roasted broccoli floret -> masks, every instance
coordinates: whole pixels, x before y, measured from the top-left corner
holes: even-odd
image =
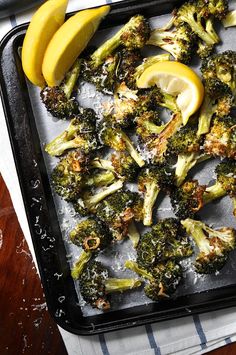
[[[74,265],[71,271],[71,275],[73,279],[78,279],[84,269],[91,258],[93,254],[91,251],[85,251],[83,250],[79,258]]]
[[[183,183],[190,169],[194,166],[199,162],[211,157],[209,155],[205,154],[202,148],[203,140],[202,136],[197,136],[197,128],[194,122],[193,123],[189,123],[176,132],[168,141],[167,151],[169,156],[177,157],[177,162],[175,166],[176,185],[179,186]]]
[[[133,182],[134,180],[137,176],[139,169],[139,167],[132,157],[125,152],[119,152],[111,155],[111,161],[114,171],[115,174],[120,178],[124,178],[125,180]]]
[[[93,218],[89,218],[78,223],[75,227],[70,233],[70,240],[75,244],[82,247],[86,251],[96,252],[105,248],[109,245],[112,239],[108,229],[106,227],[102,222]]]
[[[140,15],[136,15],[131,18],[128,23],[125,24],[113,37],[109,39],[98,48],[91,56],[91,63],[95,68],[104,63],[104,60],[110,55],[119,47],[124,47],[130,50],[141,48],[145,45],[150,35],[150,27],[148,21],[144,17]]]
[[[190,2],[186,2],[176,11],[174,23],[176,27],[183,23],[187,23],[190,27],[193,32],[204,42],[208,45],[213,45],[219,42],[219,38],[213,27],[213,17],[217,17],[218,15],[212,13],[212,6],[208,6],[211,1],[207,2],[200,0]]]
[[[146,111],[142,114],[136,118],[136,123],[137,127],[136,128],[136,132],[139,138],[141,143],[143,143],[147,142],[155,137],[164,129],[166,125],[162,123],[162,122],[157,111],[149,110],[151,111]]]
[[[211,202],[223,196],[228,195],[232,198],[233,202],[234,211],[234,215],[236,215],[236,161],[228,159],[226,159],[219,163],[216,168],[215,171],[217,178],[215,184],[211,186],[206,188],[204,195],[204,204]]]
[[[136,248],[139,238],[139,234],[135,228],[133,221],[142,219],[143,206],[143,202],[139,195],[135,193],[128,191],[122,191],[122,190],[108,197],[98,204],[96,208],[96,216],[100,219],[107,224],[111,231],[113,236],[117,240],[122,240],[128,235]]]
[[[228,13],[228,0],[202,0],[204,5],[205,3],[207,6],[207,13],[209,17],[211,15],[220,20],[224,19]]]
[[[74,115],[76,115],[79,111],[79,107],[78,103],[74,97],[71,98],[71,96],[80,73],[80,69],[81,61],[77,60],[71,69],[68,73],[63,82],[60,86],[50,87],[46,86],[40,93],[41,99],[45,106],[48,111],[54,116],[61,119],[70,119]]]
[[[202,75],[204,79],[213,78],[217,78],[224,83],[228,85],[232,92],[235,99],[236,97],[236,52],[229,50],[213,55],[205,59],[202,64],[201,69]]]
[[[226,157],[229,158],[236,159],[236,117],[230,116],[224,116],[223,118],[219,117],[215,117],[209,133],[205,136],[204,147],[205,152],[214,156]]]
[[[175,213],[178,218],[184,219],[190,217],[194,217],[195,213],[199,211],[203,206],[203,197],[206,187],[199,185],[198,180],[191,180],[185,182],[180,186],[176,188],[172,189],[170,196],[171,198],[171,203]]]
[[[145,269],[149,271],[152,271],[156,264],[164,262],[168,260],[179,260],[185,257],[191,256],[193,252],[190,244],[181,225],[177,219],[173,218],[165,218],[167,219],[160,220],[157,224],[153,226],[150,232],[148,232],[141,236],[137,249],[137,262],[140,267]]]
[[[196,258],[194,265],[196,270],[198,273],[207,274],[213,273],[219,270],[224,266],[227,261],[229,252],[235,248],[236,244],[236,234],[234,229],[225,227],[215,230],[211,228],[202,222],[190,219],[186,219],[181,222],[184,227],[189,235],[192,236],[196,244],[199,249],[199,253]]]
[[[80,113],[72,118],[68,128],[55,138],[52,142],[48,143],[45,147],[45,151],[52,156],[59,156],[63,154],[66,150],[76,148],[82,153],[88,154],[98,148],[98,144],[95,124],[96,120],[95,112],[91,109],[82,109]]]
[[[232,26],[236,26],[236,10],[231,10],[233,11],[229,11],[226,16],[223,20],[224,21],[222,21],[225,28],[232,27]]]
[[[154,45],[159,47],[163,49],[172,54],[173,57],[178,61],[185,63],[189,63],[194,53],[195,44],[196,40],[196,36],[187,23],[181,23],[178,27],[171,31],[171,30],[156,29],[152,32],[150,37],[148,41],[148,44]]]
[[[96,261],[91,261],[84,270],[80,276],[79,281],[80,291],[83,298],[88,303],[93,307],[104,311],[110,309],[110,303],[108,298],[108,294],[116,292],[122,292],[136,288],[141,286],[142,282],[138,279],[134,278],[125,279],[109,278],[109,272],[100,262]]]
[[[201,135],[205,134],[209,132],[212,118],[216,115],[223,117],[229,115],[233,107],[233,101],[234,99],[231,90],[228,85],[224,83],[218,79],[214,77],[215,78],[210,78],[206,79],[204,84],[205,86],[205,95],[203,103],[200,110],[199,119],[198,130],[197,134]]]
[[[158,301],[170,297],[174,293],[182,278],[183,274],[182,267],[177,263],[170,260],[165,263],[160,263],[156,265],[154,269],[150,272],[141,267],[135,262],[128,259],[125,263],[125,267],[131,270],[140,276],[149,281],[145,287],[144,291],[147,297],[148,297],[154,301]]]
[[[197,43],[197,52],[198,56],[202,59],[204,59],[211,55],[212,55],[212,54],[214,50],[214,45],[209,45],[203,42],[199,39]]]
[[[99,132],[100,138],[103,144],[112,148],[117,151],[127,151],[138,165],[138,166],[142,167],[145,163],[141,156],[138,152],[134,147],[129,137],[125,134],[123,130],[117,127],[111,122],[107,119],[101,123],[99,127]]]
[[[157,165],[155,166],[149,166],[148,168],[144,168],[141,172],[138,179],[138,189],[142,192],[144,196],[143,215],[143,224],[147,226],[151,225],[153,221],[152,214],[153,216],[153,209],[158,195],[161,190],[167,192],[173,184],[174,180],[172,171],[170,169],[167,165]]]

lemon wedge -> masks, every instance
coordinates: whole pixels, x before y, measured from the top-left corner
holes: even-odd
[[[68,0],[50,0],[43,4],[36,12],[32,18],[24,39],[22,50],[22,63],[23,69],[25,74],[32,83],[36,85],[41,87],[44,85],[45,81],[42,74],[42,68],[43,58],[47,47],[51,39],[60,26],[63,24],[65,18],[65,14],[68,2]]]
[[[137,86],[140,88],[147,88],[156,85],[164,92],[176,97],[176,102],[180,111],[181,111],[184,126],[188,121],[189,117],[195,113],[199,108],[203,100],[204,94],[204,88],[202,83],[200,79],[196,73],[190,68],[182,63],[171,61],[165,61],[163,62],[159,62],[147,68],[140,77],[137,81]]]
[[[89,41],[97,29],[102,19],[106,16],[110,9],[110,6],[102,6],[102,7],[80,11],[65,22],[54,35],[49,44],[45,53],[42,69],[44,78],[49,86],[55,86],[60,84],[64,77],[66,72],[69,70],[77,58],[87,45]]]

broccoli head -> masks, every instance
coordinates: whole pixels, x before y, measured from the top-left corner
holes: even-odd
[[[62,119],[70,119],[74,115],[76,115],[79,111],[79,107],[78,103],[74,97],[71,98],[72,93],[79,75],[80,73],[80,67],[81,61],[77,60],[70,71],[67,74],[64,81],[60,86],[50,87],[46,86],[40,93],[41,99],[45,106],[48,111],[55,117]]]
[[[192,255],[193,251],[188,239],[185,234],[184,230],[178,220],[174,218],[165,218],[167,219],[160,220],[157,224],[153,226],[150,232],[148,232],[141,236],[137,249],[137,262],[140,267],[152,272],[152,271],[158,263],[164,262],[168,260],[179,260],[185,257],[188,257]]]
[[[93,307],[104,311],[110,309],[109,294],[115,292],[122,292],[136,288],[141,286],[141,281],[137,279],[132,278],[128,279],[109,278],[109,274],[108,271],[100,262],[92,260],[87,265],[87,266],[81,274],[79,278],[79,282],[80,290],[81,294],[85,301]]]
[[[119,152],[111,155],[111,162],[115,173],[119,178],[123,178],[128,181],[134,181],[134,180],[137,176],[139,170],[139,166],[137,164],[133,159],[131,156],[124,152]]]
[[[190,180],[185,182],[180,186],[176,188],[172,189],[170,196],[171,198],[171,203],[175,213],[178,218],[184,219],[189,217],[193,217],[203,206],[203,198],[206,187],[199,185],[198,180]]]
[[[225,227],[217,230],[211,228],[202,222],[190,219],[186,219],[181,222],[187,232],[193,239],[199,249],[199,253],[196,258],[194,265],[197,272],[199,273],[208,274],[213,273],[219,270],[224,266],[227,261],[228,257],[230,251],[234,249],[236,245],[236,234],[234,229]]]
[[[80,113],[73,118],[70,122],[68,128],[59,135],[51,142],[45,146],[45,150],[49,155],[54,156],[59,156],[69,149],[78,149],[82,153],[87,154],[93,151],[98,148],[98,144],[96,130],[96,119],[95,112],[91,109],[82,109]]]
[[[149,227],[152,223],[153,208],[159,193],[162,190],[167,192],[173,184],[173,176],[172,172],[167,165],[158,165],[154,166],[150,166],[142,170],[139,176],[138,181],[138,189],[144,194],[143,217],[143,224]]]
[[[196,37],[195,33],[192,30],[190,26],[186,23],[182,23],[173,30],[160,29],[156,29],[152,32],[150,37],[148,41],[148,44],[154,45],[159,47],[165,50],[171,54],[176,60],[185,63],[189,63],[191,60],[194,53]]]

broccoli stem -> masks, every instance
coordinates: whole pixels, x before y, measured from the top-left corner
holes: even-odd
[[[75,278],[75,280],[79,278],[85,266],[91,258],[92,254],[92,252],[88,251],[82,251],[82,252],[79,258],[76,262],[71,271],[71,275],[74,280]]]
[[[143,209],[144,213],[143,224],[146,226],[150,226],[152,223],[152,219],[153,207],[156,201],[158,195],[160,191],[160,189],[156,182],[150,182],[152,183],[147,183],[145,186],[146,192],[145,190],[144,201]]]
[[[132,243],[134,248],[136,248],[139,242],[140,236],[140,235],[138,231],[134,221],[131,221],[131,222],[128,227],[128,235]]]
[[[203,200],[204,204],[210,203],[211,202],[216,199],[217,199],[226,195],[226,191],[223,189],[222,185],[218,182],[215,183],[215,184],[209,187],[207,187],[205,191],[203,196]]]
[[[198,153],[188,153],[184,154],[179,154],[178,157],[176,165],[175,173],[176,179],[176,185],[179,186],[182,184],[191,168],[195,166],[196,164],[211,158],[211,156],[207,154],[198,155],[200,154]]]
[[[54,156],[59,156],[63,154],[66,150],[76,148],[78,147],[78,144],[80,139],[79,137],[70,140],[69,137],[74,133],[71,131],[66,131],[64,132],[63,132],[52,141],[45,146],[45,150],[49,155]]]
[[[142,124],[145,129],[149,132],[153,134],[158,134],[162,132],[166,126],[168,124],[163,124],[159,126],[158,126],[153,123],[149,121],[144,121]]]
[[[236,26],[236,10],[235,10],[228,12],[228,13],[225,18],[222,22],[223,22],[223,26],[226,28],[229,27]]]
[[[199,136],[204,134],[209,133],[212,116],[216,109],[216,105],[212,105],[212,101],[209,96],[209,95],[206,94],[202,105],[200,111],[198,126],[198,131],[197,133]]]
[[[176,103],[176,98],[172,95],[165,93],[162,92],[163,97],[163,101],[162,102],[158,102],[159,105],[166,108],[175,113],[176,113],[180,110],[179,109]]]
[[[151,283],[154,279],[153,276],[144,269],[140,268],[136,262],[131,260],[127,260],[124,265],[124,266],[137,274],[142,277],[151,281]]]
[[[76,60],[68,74],[65,79],[65,81],[63,85],[62,84],[62,89],[64,92],[68,100],[70,98],[80,73],[81,63],[81,59],[78,60]]]
[[[123,132],[122,133],[122,139],[124,142],[126,146],[126,148],[130,155],[139,166],[140,167],[144,166],[145,164],[145,163],[141,156],[134,147],[127,135]]]
[[[95,158],[95,159],[91,161],[90,166],[93,168],[108,170],[114,172],[114,168],[111,161],[103,159],[97,158]]]
[[[136,80],[138,80],[138,79],[147,68],[154,64],[158,62],[167,61],[171,60],[170,59],[170,55],[168,54],[159,54],[161,55],[152,56],[145,58],[144,57],[143,63],[136,67],[134,77],[135,75]]]
[[[138,279],[123,279],[113,278],[109,278],[105,280],[105,289],[106,293],[121,292],[131,289],[136,288],[141,286],[142,282]]]
[[[202,222],[193,220],[188,218],[188,219],[181,221],[181,223],[184,227],[189,235],[191,235],[196,243],[201,253],[202,252],[208,254],[211,252],[211,247],[209,242],[204,232],[204,225]]]
[[[112,194],[122,188],[123,184],[123,180],[118,180],[108,187],[103,189],[102,191],[92,196],[85,199],[84,202],[86,207],[90,210],[95,206],[101,201],[108,196]]]
[[[115,179],[115,177],[113,173],[109,171],[107,172],[96,174],[90,177],[86,180],[86,186],[90,186],[100,187],[110,185]]]

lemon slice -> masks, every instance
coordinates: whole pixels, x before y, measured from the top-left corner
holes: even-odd
[[[43,58],[47,47],[51,39],[60,26],[63,24],[65,18],[65,14],[68,2],[68,0],[50,0],[43,4],[36,12],[32,18],[24,39],[22,50],[22,64],[24,72],[30,81],[34,84],[41,87],[44,85],[45,81],[42,74],[42,68]]]
[[[147,88],[156,85],[164,92],[176,97],[176,102],[181,112],[184,126],[186,124],[190,116],[196,112],[199,108],[202,102],[204,95],[204,88],[202,83],[200,79],[194,71],[187,66],[179,62],[167,61],[157,63],[147,68],[140,77],[137,81],[137,86],[140,88]]]
[[[76,59],[84,49],[91,38],[97,29],[102,19],[106,16],[110,9],[110,6],[103,6],[98,8],[81,11],[66,21],[55,34],[51,40],[48,46],[44,57],[42,69],[44,78],[49,86],[55,86],[60,84],[66,73],[74,63]]]

